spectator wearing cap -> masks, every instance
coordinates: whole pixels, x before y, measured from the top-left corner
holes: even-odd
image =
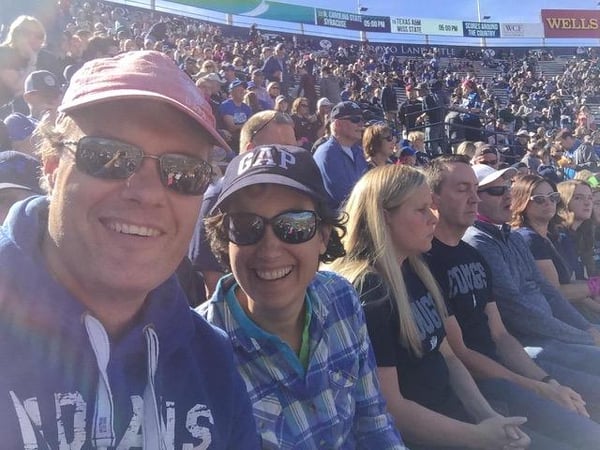
[[[223,187],[206,227],[213,251],[230,267],[231,274],[219,280],[214,297],[197,310],[212,323],[224,329],[234,343],[238,366],[250,395],[257,427],[261,435],[263,448],[353,448],[403,450],[404,446],[385,408],[376,373],[375,361],[360,303],[355,291],[347,281],[334,273],[317,271],[320,262],[330,262],[345,254],[340,238],[345,231],[336,211],[332,209],[317,166],[310,153],[303,149],[291,146],[261,146],[232,160],[224,176]]]
[[[247,86],[250,90],[250,83],[252,83],[252,89],[256,94],[258,99],[261,103],[263,105],[263,109],[268,109],[272,108],[272,100],[265,86],[265,77],[263,71],[260,69],[254,69],[251,74],[251,79]]]
[[[39,185],[40,167],[40,162],[35,158],[27,154],[15,151],[7,151],[0,152],[0,224],[3,223],[12,205],[19,201],[34,195],[39,195],[44,194]]]
[[[289,109],[289,103],[287,99],[284,95],[280,95],[276,97],[275,102],[274,110],[284,113],[287,113]]]
[[[475,146],[475,152],[471,159],[471,164],[474,165],[479,164],[483,164],[491,167],[498,170],[499,161],[499,157],[498,153],[497,148],[489,144],[481,143]]]
[[[502,318],[508,329],[525,347],[529,347],[530,354],[537,364],[561,384],[571,387],[585,399],[588,412],[597,422],[600,412],[600,392],[597,387],[600,379],[600,331],[582,316],[540,273],[527,244],[520,234],[511,230],[507,223],[511,218],[511,180],[516,170],[512,168],[497,170],[485,165],[474,165],[473,169],[479,182],[478,191],[479,203],[477,221],[467,229],[463,239],[480,253],[490,268],[492,292]]]
[[[222,65],[220,74],[225,81],[223,87],[226,98],[230,92],[229,87],[231,83],[239,79],[236,77],[235,68],[232,64],[228,63]]]
[[[406,137],[409,132],[419,128],[417,125],[417,119],[423,112],[423,104],[418,98],[417,93],[413,85],[409,84],[405,86],[407,97],[408,98],[399,105],[398,120],[403,129],[403,133]]]
[[[222,121],[224,127],[231,135],[231,139],[229,143],[234,152],[239,153],[239,142],[240,130],[244,124],[252,114],[250,107],[243,102],[244,95],[246,90],[246,82],[237,79],[229,84],[229,92],[230,98],[221,103],[219,107],[219,116]]]
[[[503,157],[504,161],[511,165],[521,160],[525,155],[527,151],[527,146],[529,142],[529,132],[525,129],[519,129],[515,134],[515,139],[514,143],[510,147],[510,149],[503,153]]]
[[[329,99],[325,97],[321,97],[317,102],[316,107],[316,114],[318,125],[316,133],[316,137],[317,139],[321,138],[325,136],[326,130],[326,126],[329,121],[329,116],[333,105]]]
[[[24,85],[24,92],[23,97],[29,108],[30,113],[29,117],[34,121],[39,121],[45,113],[49,113],[54,116],[61,99],[62,94],[58,78],[51,72],[44,70],[31,72],[26,79]]]
[[[280,95],[281,91],[280,84],[277,82],[269,82],[267,85],[266,89],[269,96],[268,105],[268,109],[273,109],[275,106],[275,102],[276,98]]]
[[[222,177],[209,186],[204,196],[200,210],[200,214],[190,246],[188,255],[194,269],[203,275],[207,297],[212,296],[218,281],[227,272],[223,265],[218,261],[211,250],[206,237],[204,218],[209,216],[209,213],[215,204],[222,187]],[[272,110],[255,113],[243,126],[240,135],[240,152],[243,153],[251,150],[258,146],[268,144],[295,145],[296,140],[294,134],[293,122],[288,115]]]
[[[543,144],[536,140],[531,140],[527,145],[527,152],[520,161],[527,165],[529,175],[530,174],[537,174],[540,166],[542,162],[539,156],[540,151],[543,149]]]
[[[11,113],[4,121],[8,131],[8,135],[11,142],[11,149],[30,155],[34,155],[35,151],[35,147],[32,138],[32,136],[37,126],[33,120],[21,113]]]
[[[1,328],[0,361],[12,360],[11,369],[0,372],[0,434],[5,448],[50,447],[71,437],[82,445],[100,448],[169,448],[198,447],[210,440],[225,448],[260,448],[246,389],[236,369],[231,345],[227,338],[189,308],[187,297],[174,274],[185,255],[199,212],[201,197],[213,176],[209,160],[213,145],[227,146],[216,130],[210,108],[190,78],[166,55],[150,50],[91,60],[75,73],[62,101],[56,121],[46,121],[40,151],[48,195],[33,197],[14,205],[0,231],[0,305],[10,324]]]
[[[331,198],[332,205],[335,209],[339,208],[357,182],[368,169],[362,148],[360,144],[364,125],[363,114],[359,105],[353,102],[341,102],[333,107],[330,116],[331,137],[317,148],[313,156],[322,175],[325,187]]]

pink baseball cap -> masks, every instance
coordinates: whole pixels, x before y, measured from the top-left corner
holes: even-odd
[[[228,150],[228,145],[218,133],[211,107],[203,95],[188,75],[177,66],[171,58],[164,54],[156,51],[133,51],[120,54],[114,57],[94,59],[88,62],[75,72],[64,95],[62,102],[58,109],[59,112],[66,113],[105,102],[126,99],[147,99],[161,101],[174,107],[189,116],[202,126],[213,138],[216,144]]]

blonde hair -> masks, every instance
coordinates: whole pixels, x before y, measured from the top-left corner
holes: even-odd
[[[574,197],[576,188],[581,185],[588,187],[593,194],[593,191],[590,185],[586,181],[575,179],[559,182],[557,188],[561,199],[557,208],[557,215],[560,221],[560,225],[566,228],[571,228],[575,220],[575,214],[569,209],[569,205],[573,198]]]
[[[426,183],[425,175],[418,170],[405,165],[389,165],[372,169],[363,176],[355,186],[345,206],[345,211],[349,218],[346,235],[342,241],[347,252],[346,256],[336,261],[331,265],[332,269],[359,286],[368,272],[376,272],[382,277],[397,306],[401,344],[420,358],[423,354],[419,333],[410,304],[408,293],[385,218],[385,211],[401,206],[415,191],[419,187]],[[408,256],[408,262],[434,299],[438,313],[444,318],[447,314],[441,291],[429,268],[420,255]]]
[[[425,133],[421,131],[410,131],[407,136],[407,140],[411,143],[413,143],[419,140],[424,140],[425,138]]]
[[[17,40],[31,31],[38,32],[44,36],[42,41],[46,41],[46,33],[43,24],[37,19],[31,16],[21,15],[14,20],[10,25],[6,38],[1,45],[4,46],[15,47]]]
[[[460,143],[456,149],[455,154],[468,156],[471,160],[475,154],[476,150],[476,146],[474,142],[470,141],[464,141]]]

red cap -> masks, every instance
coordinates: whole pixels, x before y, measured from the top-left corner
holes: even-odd
[[[147,99],[161,101],[170,105],[189,116],[198,123],[212,136],[216,144],[226,149],[230,148],[216,130],[215,121],[210,105],[190,77],[177,66],[172,59],[162,53],[154,51],[133,51],[120,54],[114,57],[94,59],[88,62],[75,72],[65,93],[58,111],[65,113],[104,102],[126,99]]]

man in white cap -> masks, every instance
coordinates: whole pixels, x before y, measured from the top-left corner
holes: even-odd
[[[75,73],[62,101],[56,121],[41,124],[44,136],[39,147],[48,196],[32,197],[14,207],[0,231],[0,365],[0,434],[3,448],[136,448],[153,449],[216,448],[221,449],[260,448],[246,390],[235,368],[232,349],[226,337],[189,309],[187,299],[173,273],[185,255],[195,224],[203,194],[212,179],[212,169],[207,160],[214,144],[228,148],[217,132],[209,106],[190,78],[168,57],[160,52],[140,51],[90,61]]]
[[[586,408],[594,418],[600,417],[600,347],[600,331],[580,314],[539,272],[528,246],[521,235],[512,231],[507,223],[511,217],[511,178],[517,173],[513,167],[497,170],[489,166],[477,164],[473,166],[478,182],[478,195],[481,201],[478,206],[477,220],[467,230],[462,239],[481,253],[492,274],[492,293],[504,322],[511,333],[518,339],[538,365],[549,374],[548,380],[555,379],[579,392],[587,402]]]

